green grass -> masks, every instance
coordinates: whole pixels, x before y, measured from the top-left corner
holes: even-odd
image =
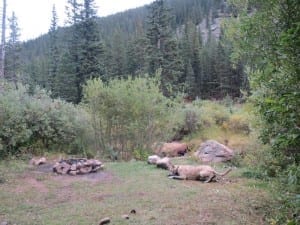
[[[99,224],[100,218],[111,217],[111,224],[116,225],[126,224],[135,225],[165,225],[218,224],[222,225],[259,224],[265,213],[262,207],[257,207],[265,204],[266,200],[270,198],[264,185],[254,179],[243,178],[240,174],[239,169],[235,170],[226,177],[226,182],[204,184],[196,181],[181,181],[168,179],[168,172],[142,162],[105,163],[105,170],[100,172],[98,179],[92,179],[85,176],[57,176],[50,173],[42,173],[29,167],[25,164],[19,162],[6,164],[0,163],[0,172],[5,171],[8,181],[0,184],[0,221],[9,221],[14,224],[23,225],[88,225]],[[129,214],[130,220],[126,220],[122,218],[122,214]],[[193,163],[189,159],[181,160],[180,163]],[[136,209],[137,214],[130,214],[131,209]]]

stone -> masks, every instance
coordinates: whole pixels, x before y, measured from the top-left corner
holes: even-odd
[[[197,151],[195,152],[195,156],[201,160],[203,162],[222,162],[231,160],[234,156],[234,151],[226,146],[214,140],[208,140],[201,144]]]
[[[133,209],[129,212],[132,214],[136,214],[136,210],[134,209]]]

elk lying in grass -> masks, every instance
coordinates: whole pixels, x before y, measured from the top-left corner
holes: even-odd
[[[230,168],[223,173],[219,173],[212,168],[211,166],[205,165],[191,166],[193,165],[171,165],[170,170],[171,174],[169,176],[170,178],[184,180],[198,180],[203,181],[206,183],[211,182],[217,176],[224,176],[230,172],[232,168]]]

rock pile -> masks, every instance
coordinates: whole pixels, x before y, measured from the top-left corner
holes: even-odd
[[[104,167],[104,165],[99,160],[91,159],[80,158],[78,159],[73,159],[61,160],[54,165],[53,168],[53,172],[57,173],[58,174],[67,174],[71,175],[86,174],[96,172]]]

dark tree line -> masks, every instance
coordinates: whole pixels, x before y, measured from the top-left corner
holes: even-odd
[[[134,76],[155,76],[159,70],[161,78],[161,90],[167,96],[173,96],[182,91],[190,98],[221,98],[227,95],[238,98],[241,89],[245,88],[246,81],[242,66],[233,68],[229,59],[231,51],[230,47],[222,37],[215,37],[211,34],[214,24],[214,19],[227,12],[226,2],[222,0],[158,0],[149,5],[103,18],[97,18],[94,0],[79,1],[75,0],[69,0],[67,4],[68,26],[63,28],[57,26],[57,17],[55,7],[53,7],[51,24],[48,34],[22,44],[22,50],[18,54],[22,63],[17,67],[23,81],[33,86],[39,85],[51,91],[53,97],[59,97],[78,104],[82,97],[82,85],[90,78],[99,77],[106,82],[112,78],[125,78],[129,75]],[[200,25],[205,20],[207,37],[203,38],[203,31]],[[15,49],[8,50],[8,55],[12,56],[16,54]]]

